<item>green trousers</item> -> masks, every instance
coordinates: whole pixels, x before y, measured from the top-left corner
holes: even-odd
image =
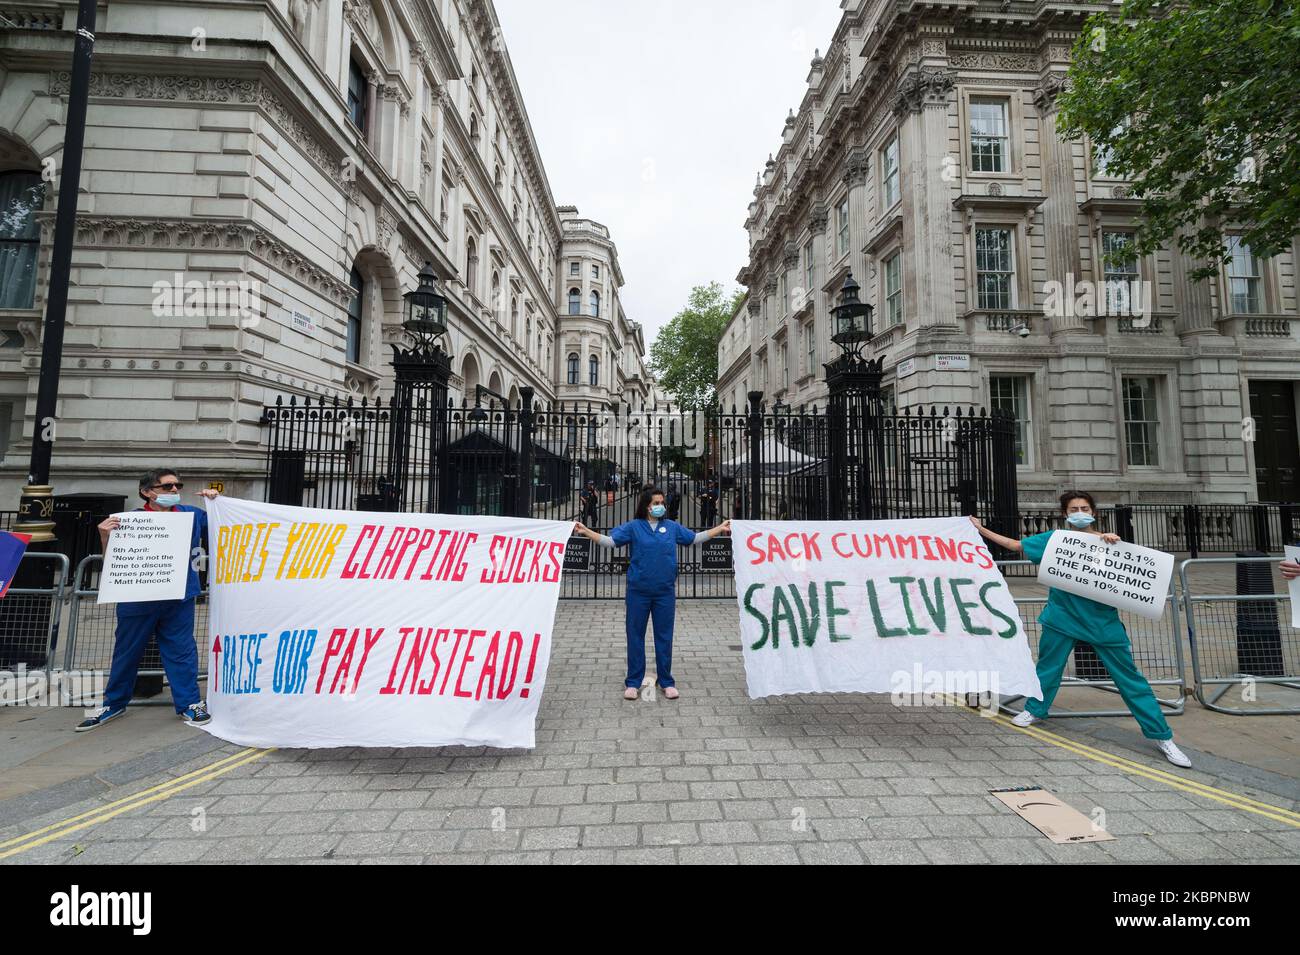
[[[1108,670],[1122,698],[1137,721],[1145,737],[1155,740],[1171,739],[1173,735],[1150,685],[1135,664],[1129,643],[1120,645],[1083,641],[1089,643]],[[1043,627],[1040,638],[1037,671],[1043,694],[1042,700],[1026,699],[1025,709],[1038,718],[1045,718],[1059,689],[1064,669],[1077,638],[1051,627]]]

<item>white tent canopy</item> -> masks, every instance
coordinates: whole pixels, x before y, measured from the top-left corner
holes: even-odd
[[[820,459],[806,455],[781,442],[773,435],[767,435],[763,441],[760,452],[760,465],[763,476],[788,473],[818,463]],[[746,471],[749,466],[748,447],[744,452],[733,459],[722,464],[722,472],[724,476],[731,477]]]

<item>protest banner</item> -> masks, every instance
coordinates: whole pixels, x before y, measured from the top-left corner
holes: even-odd
[[[31,539],[30,535],[26,534],[0,531],[0,598],[4,597],[9,588],[21,562],[25,550]]]
[[[218,497],[209,504],[210,587],[208,732],[239,745],[312,747],[481,745],[532,748],[535,744],[535,719],[544,686],[565,550],[573,523],[519,518],[344,511],[282,506]]]
[[[738,605],[749,697],[805,692],[971,692],[1040,696],[1040,688],[1026,637],[1009,588],[968,517],[887,521],[819,522],[732,521]]]
[[[1038,583],[1151,619],[1161,619],[1172,578],[1174,555],[1131,543],[1106,544],[1099,535],[1056,530],[1052,534],[1039,566],[1037,577]]]
[[[194,512],[138,510],[118,514],[119,524],[109,537],[100,578],[97,600],[98,604],[184,599],[191,554],[191,542]]]

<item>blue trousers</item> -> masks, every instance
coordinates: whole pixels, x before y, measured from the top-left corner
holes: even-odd
[[[103,704],[113,710],[126,706],[131,699],[140,660],[151,638],[156,636],[164,671],[170,684],[175,710],[180,713],[201,699],[198,687],[198,659],[194,636],[195,598],[158,601],[129,605],[132,613],[124,615],[119,604],[114,648],[109,679]]]
[[[645,643],[647,623],[653,617],[654,647],[658,685],[664,688],[675,686],[671,671],[672,641],[675,615],[675,590],[653,593],[644,593],[629,588],[626,595],[626,624],[628,669],[626,687],[639,688],[644,680],[646,666]]]

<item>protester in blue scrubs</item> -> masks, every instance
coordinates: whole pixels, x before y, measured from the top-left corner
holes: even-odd
[[[144,474],[139,482],[139,494],[145,504],[137,510],[189,512],[194,514],[190,545],[190,559],[185,597],[181,599],[120,603],[116,607],[117,623],[111,669],[102,707],[76,727],[77,733],[95,729],[124,714],[133,692],[140,660],[151,638],[156,638],[177,714],[191,725],[201,725],[211,719],[198,689],[198,657],[194,633],[195,603],[200,587],[196,558],[206,553],[207,515],[204,510],[179,503],[183,484],[173,469],[157,469]],[[120,522],[114,515],[99,525],[102,547],[106,549],[110,535]],[[217,490],[206,489],[198,493],[209,500],[218,496]]]
[[[730,521],[726,521],[706,531],[694,532],[668,518],[664,492],[648,486],[641,492],[633,520],[614,528],[608,536],[594,532],[580,522],[575,523],[575,533],[585,536],[604,547],[629,546],[630,556],[626,592],[626,627],[628,663],[624,699],[635,701],[645,676],[645,636],[648,620],[653,617],[657,682],[669,701],[679,697],[671,671],[672,640],[675,612],[675,581],[677,574],[677,547],[695,544],[730,531]]]
[[[1024,710],[1011,721],[1022,728],[1046,718],[1061,682],[1064,668],[1077,640],[1090,644],[1105,665],[1120,694],[1138,722],[1145,737],[1154,741],[1170,763],[1187,768],[1192,763],[1172,741],[1173,735],[1150,685],[1134,663],[1130,642],[1116,608],[1051,587],[1047,602],[1038,620],[1041,626],[1037,671],[1043,694],[1042,699],[1027,699]],[[1062,516],[1071,531],[1100,536],[1107,545],[1120,542],[1119,535],[1096,530],[1096,503],[1090,494],[1083,491],[1068,491],[1059,498]],[[1041,562],[1054,530],[1017,540],[991,532],[974,516],[970,518],[983,537],[1009,550],[1020,552],[1033,563]]]

